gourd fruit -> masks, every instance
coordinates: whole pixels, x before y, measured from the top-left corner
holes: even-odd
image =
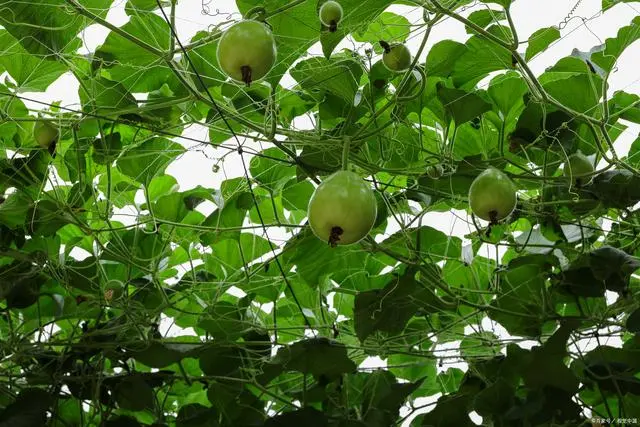
[[[572,179],[574,185],[578,186],[588,184],[592,179],[591,175],[595,171],[594,166],[590,160],[584,155],[580,151],[569,156],[564,168],[564,175],[567,177]]]
[[[109,280],[105,286],[104,291],[104,296],[105,300],[109,301],[113,301],[118,299],[122,297],[124,293],[124,284],[119,280]]]
[[[51,145],[51,144],[57,141],[59,134],[58,129],[49,123],[45,121],[37,121],[34,126],[33,134],[36,141],[41,148],[48,149]]]
[[[516,188],[513,182],[502,172],[494,168],[489,168],[481,173],[472,183],[469,190],[469,202],[472,212],[481,219],[495,223],[511,214],[515,208],[517,201]]]
[[[336,32],[338,23],[341,21],[343,14],[343,10],[341,6],[337,1],[329,0],[322,4],[320,8],[319,14],[319,18],[323,25],[329,28],[329,32]]]
[[[432,179],[437,179],[441,178],[444,172],[444,169],[442,165],[438,164],[434,165],[431,165],[427,167],[426,172],[428,177]]]
[[[268,73],[276,61],[277,51],[274,37],[271,31],[264,23],[254,20],[244,20],[235,24],[225,31],[220,39],[217,50],[217,60],[224,73],[234,80],[250,85],[254,81],[259,80]]]
[[[380,43],[384,50],[382,58],[384,66],[391,71],[396,72],[406,71],[410,66],[412,60],[410,50],[403,44],[392,44],[390,45],[385,42],[380,42]]]
[[[308,209],[308,218],[311,229],[318,238],[328,243],[332,246],[353,244],[363,239],[371,230],[376,220],[377,208],[377,202],[373,190],[360,176],[353,172],[347,171],[338,171],[327,178],[316,188],[309,202]]]

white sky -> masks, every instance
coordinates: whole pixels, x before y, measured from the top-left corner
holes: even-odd
[[[554,43],[549,49],[532,60],[530,66],[536,74],[542,73],[546,67],[553,65],[559,58],[570,55],[574,48],[584,51],[603,43],[606,38],[615,36],[619,28],[629,24],[634,17],[640,15],[640,2],[620,4],[600,15],[601,0],[583,0],[575,11],[574,16],[561,31],[562,39]],[[219,172],[213,172],[214,160],[224,153],[207,148],[205,157],[201,151],[189,151],[168,168],[167,173],[176,177],[182,191],[200,185],[210,188],[218,188],[221,180],[244,175],[238,156],[234,154],[227,156]],[[576,0],[518,0],[513,3],[512,13],[521,41],[526,40],[530,34],[540,28],[558,25],[575,5]],[[203,14],[200,0],[182,0],[178,3],[176,20],[178,33],[183,42],[188,41],[195,33],[227,20],[240,18],[233,0],[207,0],[211,13],[220,12],[214,16]],[[637,42],[620,57],[616,71],[610,77],[610,94],[619,89],[640,95],[640,44]],[[64,75],[52,85],[46,93],[27,93],[23,95],[47,102],[61,101],[62,105],[77,109],[79,102],[77,92],[78,84],[71,75]],[[425,223],[452,235],[462,237],[472,231],[465,212],[451,213],[432,213],[427,215]],[[463,41],[469,37],[461,23],[448,19],[434,28],[423,56],[428,52],[430,46],[441,40],[448,39]],[[92,51],[105,40],[108,30],[97,25],[92,25],[84,31],[85,50]],[[629,124],[630,128],[621,135],[616,145],[619,155],[624,155],[639,133],[640,126]],[[125,0],[116,0],[106,18],[117,27],[123,25],[129,19],[124,12]],[[387,10],[404,15],[413,23],[422,23],[422,12],[416,8],[404,6],[393,6]],[[207,132],[206,128],[193,126],[184,132],[189,137],[207,141]],[[309,54],[322,56],[319,43],[311,48]],[[413,37],[409,43],[410,49],[415,53],[419,37]],[[289,88],[296,83],[287,75],[281,84]],[[491,324],[485,324],[484,330],[493,330],[501,336],[506,335]],[[270,230],[270,237],[277,239],[284,237],[281,232]],[[367,361],[367,366],[384,365],[380,359]],[[353,42],[345,41],[335,50],[345,47],[353,49]],[[296,121],[296,126],[308,126],[310,122],[303,119]],[[492,248],[485,247],[483,255],[493,257]],[[41,108],[38,104],[26,102],[29,107],[36,109]],[[435,399],[438,395],[415,403],[420,404]],[[398,228],[391,223],[388,233],[394,232]],[[188,148],[192,148],[195,144],[180,140]],[[212,210],[214,206],[205,204],[203,209]],[[118,219],[124,222],[132,222],[123,217]],[[245,155],[248,164],[250,156]]]

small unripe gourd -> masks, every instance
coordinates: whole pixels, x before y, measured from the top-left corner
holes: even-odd
[[[341,6],[337,1],[329,0],[322,4],[320,8],[319,14],[319,18],[323,25],[329,28],[329,32],[336,32],[338,24],[341,20],[343,16],[343,10]]]
[[[409,49],[403,44],[389,44],[385,42],[380,42],[380,44],[384,50],[382,58],[384,66],[391,71],[396,72],[406,71],[410,67],[412,59]]]
[[[494,223],[503,219],[512,213],[516,206],[517,201],[516,188],[512,181],[502,172],[494,168],[489,168],[481,173],[472,183],[469,190],[469,202],[472,212],[478,217],[484,220]]]
[[[432,179],[438,179],[443,176],[444,170],[443,165],[437,164],[435,165],[428,166],[426,170],[427,176]]]
[[[564,175],[572,180],[573,184],[578,186],[587,184],[591,181],[594,170],[594,166],[590,160],[584,155],[580,151],[569,156],[564,167]]]
[[[217,60],[224,73],[234,80],[245,83],[249,86],[252,81],[259,80],[268,73],[276,61],[277,51],[274,37],[271,31],[264,23],[253,20],[244,20],[235,24],[225,31],[220,39],[217,50]]]
[[[48,149],[52,143],[56,142],[59,136],[58,129],[46,121],[37,121],[34,126],[34,132],[33,130],[34,137],[39,146],[45,149]]]
[[[346,171],[338,171],[323,181],[315,190],[309,202],[308,209],[309,224],[314,234],[319,238],[332,246],[353,244],[363,239],[371,230],[376,220],[377,206],[375,195],[369,184],[354,172]]]

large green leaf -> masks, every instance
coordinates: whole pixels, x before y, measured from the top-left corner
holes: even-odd
[[[355,363],[349,359],[346,347],[343,345],[324,338],[315,338],[297,342],[287,347],[280,349],[274,359],[274,362],[280,363],[285,370],[292,370],[316,376],[326,375],[331,376],[347,373],[351,373],[355,371],[356,367]]]
[[[528,46],[526,51],[525,58],[528,61],[535,57],[539,53],[547,49],[552,43],[560,38],[560,31],[555,27],[551,27],[547,28],[543,28],[538,30],[531,35],[528,42]]]
[[[297,80],[300,86],[311,92],[326,91],[342,98],[349,103],[353,102],[360,78],[363,72],[362,67],[357,61],[345,55],[336,55],[330,59],[316,58],[308,59],[297,64],[291,71],[292,77]]]
[[[124,152],[118,159],[117,164],[121,172],[133,179],[143,184],[149,184],[154,176],[163,173],[167,166],[177,157],[185,151],[181,145],[163,138],[152,138]]]
[[[491,109],[491,105],[475,93],[468,93],[463,90],[448,88],[440,84],[437,88],[437,95],[442,104],[449,115],[458,126],[471,120],[479,116],[483,113]]]
[[[6,31],[0,29],[0,66],[4,68],[15,81],[20,91],[45,91],[50,84],[52,83],[66,71],[67,67],[60,62],[50,61],[31,54],[24,49],[19,42],[15,39]]]
[[[354,39],[359,42],[367,42],[373,45],[376,50],[381,53],[382,49],[377,42],[381,41],[385,41],[389,43],[401,43],[405,42],[410,33],[410,24],[407,18],[390,12],[383,12],[374,20],[368,26],[365,31],[358,31],[353,34]]]
[[[513,68],[511,53],[503,49],[495,49],[493,44],[482,36],[477,35],[470,38],[465,44],[466,50],[459,57],[455,63],[452,74],[454,84],[458,87],[463,86],[472,86],[485,76],[491,72],[499,70],[507,70]],[[510,30],[506,27],[498,25],[492,25],[487,31],[499,38],[505,39],[505,35],[510,34]]]
[[[0,10],[12,12],[0,14],[0,23],[15,39],[19,41],[27,52],[37,55],[49,60],[56,60],[56,55],[66,53],[73,53],[82,44],[76,35],[85,27],[91,24],[91,20],[84,16],[77,13],[69,6],[65,0],[40,0],[29,2],[13,0],[0,0]],[[100,17],[104,19],[113,0],[79,0],[74,2]]]
[[[148,92],[160,88],[167,80],[171,72],[167,67],[162,58],[115,32],[111,32],[105,41],[96,52],[96,56],[102,62],[101,66],[107,69],[112,79],[119,82],[128,90],[134,92]],[[133,38],[142,41],[156,49],[162,52],[168,52],[171,32],[167,23],[163,18],[154,14],[132,15],[129,21],[120,29]]]
[[[627,48],[639,39],[640,39],[640,16],[633,19],[630,25],[620,29],[616,37],[607,39],[603,50],[593,54],[591,58],[593,62],[608,72],[611,72],[617,60]]]
[[[129,112],[137,108],[137,103],[132,94],[128,92],[122,84],[107,79],[99,76],[98,78],[85,80],[80,87],[79,94],[81,100],[84,108],[87,113],[93,115],[108,116],[113,115],[117,116],[122,114],[123,110]]]

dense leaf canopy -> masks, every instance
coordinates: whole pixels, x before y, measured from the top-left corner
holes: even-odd
[[[356,427],[417,426],[591,426],[591,418],[640,420],[640,243],[640,138],[621,153],[619,135],[640,123],[640,96],[609,84],[621,56],[640,38],[640,18],[635,14],[600,45],[559,59],[542,73],[533,72],[529,63],[565,36],[565,24],[537,29],[524,40],[512,18],[513,0],[342,0],[344,15],[335,29],[320,24],[318,0],[236,0],[241,15],[268,23],[277,44],[277,61],[267,76],[249,86],[228,80],[218,65],[217,44],[223,31],[242,17],[238,15],[184,39],[175,9],[196,0],[0,0],[0,426]],[[314,236],[307,223],[307,206],[317,184],[339,169],[355,171],[375,192],[378,213],[371,233],[357,244],[333,247]],[[488,224],[470,213],[467,194],[474,179],[490,166],[504,172],[519,191],[516,208],[506,219]],[[382,42],[410,44],[414,60],[406,72],[394,73],[381,64]],[[596,166],[593,174],[576,182],[562,170],[569,156],[580,151]],[[433,27],[461,22],[468,34],[467,41],[430,41]],[[58,102],[50,87],[64,78],[78,103]],[[450,233],[441,218],[468,220],[468,234]],[[389,10],[394,3],[422,11],[418,23]],[[602,0],[602,11],[621,6],[637,12],[630,0]],[[48,123],[52,142],[39,144],[33,131]],[[97,45],[86,42],[85,35],[98,29],[106,35]],[[122,24],[113,24],[109,8],[128,15]]]

